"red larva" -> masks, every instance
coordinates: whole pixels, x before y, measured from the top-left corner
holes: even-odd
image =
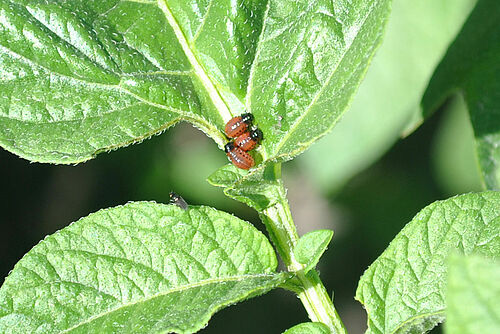
[[[225,145],[225,151],[230,160],[236,167],[247,170],[254,166],[255,164],[253,157],[249,154],[240,148],[234,145],[235,144],[231,142]]]
[[[236,138],[234,142],[235,145],[245,151],[249,151],[255,148],[256,145],[261,141],[263,136],[262,131],[258,129],[254,129],[249,132],[245,132]]]
[[[245,132],[247,131],[253,120],[253,115],[249,113],[246,113],[239,116],[234,117],[230,120],[227,123],[225,127],[225,134],[230,138],[234,138],[239,136]]]

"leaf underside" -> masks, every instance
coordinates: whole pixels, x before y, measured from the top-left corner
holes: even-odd
[[[395,238],[384,252],[366,271],[361,278],[355,296],[366,308],[368,315],[368,333],[421,333],[429,330],[444,319],[446,284],[446,261],[449,254],[456,251],[467,255],[473,253],[492,258],[500,258],[500,192],[485,192],[481,193],[461,195],[447,200],[435,202],[422,210]]]
[[[0,84],[0,143],[4,148],[32,161],[59,163],[74,163],[88,160],[100,152],[134,143],[164,130],[179,121],[186,120],[203,130],[221,146],[226,140],[222,132],[224,124],[230,117],[249,110],[255,115],[255,123],[265,134],[259,153],[264,160],[287,160],[303,151],[315,140],[331,129],[349,103],[381,38],[390,5],[390,0],[356,1],[293,1],[289,0],[224,2],[211,0],[168,1],[96,0],[0,0],[0,72],[5,79]]]
[[[500,61],[500,27],[498,23],[500,19],[500,3],[495,0],[479,0],[474,10],[455,41],[436,70],[422,99],[423,115],[427,116],[435,110],[449,95],[457,92],[463,94],[469,111],[471,121],[474,131],[478,161],[483,178],[483,182],[487,189],[500,190]]]
[[[100,211],[78,221],[48,237],[24,256],[14,268],[0,290],[0,333],[55,333],[126,332],[131,333],[174,332],[187,333],[194,332],[204,327],[213,313],[230,304],[265,292],[283,282],[286,276],[275,273],[277,262],[275,254],[267,239],[251,225],[225,213],[206,207],[191,207],[185,211],[173,205],[164,205],[147,202],[139,202]]]

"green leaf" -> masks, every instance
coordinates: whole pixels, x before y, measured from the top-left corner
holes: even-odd
[[[353,176],[366,168],[385,153],[399,138],[410,120],[420,113],[420,100],[435,69],[475,4],[476,0],[420,0],[418,1],[394,1],[383,42],[373,59],[365,78],[361,84],[349,110],[342,118],[331,133],[308,150],[298,161],[318,188],[325,192],[337,191]]]
[[[228,2],[208,1],[96,0],[88,1],[0,0],[0,72],[5,79],[0,84],[0,145],[17,154],[33,161],[61,163],[72,163],[88,160],[101,151],[128,145],[160,132],[179,121],[188,120],[211,136],[220,146],[226,139],[220,131],[231,115],[228,108],[235,114],[243,111],[242,102],[263,19],[265,1],[247,3],[241,6],[233,6]]]
[[[305,273],[314,268],[317,264],[319,260],[322,255],[326,250],[333,236],[333,231],[329,230],[315,230],[317,231],[312,231],[304,235],[299,239],[297,244],[294,249],[294,254],[297,261],[302,264],[306,265],[304,269],[303,269]]]
[[[224,192],[227,196],[243,203],[253,208],[257,211],[269,234],[270,238],[284,262],[287,266],[289,271],[295,272],[301,270],[303,266],[294,259],[294,248],[299,238],[294,227],[288,226],[292,220],[290,211],[286,202],[286,193],[281,176],[281,163],[270,163],[254,169],[251,172],[243,171],[232,165],[226,165],[210,175],[207,181],[215,186],[224,187]]]
[[[254,113],[258,125],[264,133],[264,139],[261,151],[264,159],[289,159],[303,151],[333,127],[347,107],[365,73],[368,64],[381,40],[384,26],[390,11],[390,1],[385,0],[363,1],[359,0],[351,1],[344,0],[332,2],[328,0],[310,1],[279,1],[270,1],[255,61],[251,71],[247,102],[249,111]]]
[[[466,106],[460,95],[450,101],[443,115],[440,119],[440,124],[434,136],[432,147],[432,163],[436,182],[440,185],[441,190],[450,195],[454,195],[474,191],[483,191],[480,171],[477,163],[473,131]]]
[[[302,323],[295,326],[285,331],[283,334],[330,334],[331,330],[324,324],[319,322],[309,322],[307,323]]]
[[[250,173],[240,169],[231,164],[228,164],[220,168],[207,178],[207,181],[214,186],[223,187],[226,195],[234,199],[242,202],[260,212],[277,203],[281,197],[279,193],[280,185],[282,181],[277,175],[281,175],[281,165],[270,163],[262,167],[256,168]]]
[[[462,256],[451,256],[449,263],[450,265],[448,274],[447,303],[445,329],[445,333],[456,334],[500,333],[500,263],[497,261],[493,262],[477,256],[464,257]]]
[[[390,0],[356,1],[294,1],[290,0],[221,2],[217,1],[139,0],[70,0],[0,0],[0,70],[4,79],[0,85],[0,146],[34,162],[74,163],[88,160],[101,151],[121,147],[159,133],[179,121],[186,120],[203,130],[221,146],[226,142],[222,129],[231,116],[250,110],[255,114],[256,124],[263,130],[265,139],[259,151],[265,160],[289,159],[304,150],[333,126],[347,106],[359,83],[380,40],[389,9]]]
[[[368,315],[368,333],[422,333],[429,330],[444,319],[446,280],[446,259],[451,252],[457,251],[466,255],[474,253],[493,258],[500,258],[500,192],[484,192],[467,194],[436,202],[423,209],[413,219],[395,238],[384,252],[364,273],[357,288],[356,297],[366,308]]]
[[[450,94],[457,93],[463,94],[469,111],[474,132],[479,163],[486,187],[490,189],[500,189],[500,83],[498,79],[500,75],[500,31],[500,3],[495,0],[480,0],[457,38],[448,51],[432,78],[421,103],[426,117],[443,103]]]
[[[174,332],[191,333],[204,327],[213,313],[230,304],[265,292],[283,282],[287,275],[275,273],[277,261],[274,251],[266,238],[250,224],[226,213],[206,207],[191,207],[185,211],[173,205],[165,205],[148,202],[139,202],[100,211],[78,221],[45,239],[22,258],[7,278],[0,290],[0,333],[49,333],[70,332],[74,333],[121,332],[137,333]]]

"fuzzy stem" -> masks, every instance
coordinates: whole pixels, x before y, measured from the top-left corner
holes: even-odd
[[[263,211],[260,215],[268,230],[272,241],[286,266],[289,271],[296,273],[299,284],[297,293],[307,312],[309,317],[313,321],[317,321],[326,324],[335,334],[343,334],[347,333],[343,324],[339,316],[336,311],[332,302],[316,271],[312,270],[306,275],[301,270],[305,267],[295,259],[293,250],[299,238],[292,217],[286,196],[286,192],[281,177],[281,164],[276,164],[274,170],[274,177],[276,184],[276,193],[278,197],[275,203]]]

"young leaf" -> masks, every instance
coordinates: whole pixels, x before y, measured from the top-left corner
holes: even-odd
[[[320,258],[326,249],[331,240],[333,236],[333,231],[329,230],[315,230],[317,231],[312,231],[304,235],[299,239],[297,244],[294,249],[294,254],[297,261],[302,264],[306,265],[304,269],[303,269],[305,273],[314,268],[317,264]]]
[[[285,331],[283,334],[329,334],[332,332],[331,331],[327,326],[322,323],[318,322],[309,322],[307,323],[302,323],[295,326]]]
[[[431,328],[444,319],[446,279],[446,259],[451,252],[456,251],[466,254],[475,253],[494,258],[500,256],[500,192],[484,192],[463,195],[434,203],[423,209],[395,238],[384,252],[366,271],[360,279],[355,298],[362,303],[368,312],[368,333],[422,333]]]
[[[458,256],[452,256],[449,263],[446,311],[445,333],[452,334],[500,333],[500,264],[497,257],[496,262],[490,261],[477,256],[464,257]]]
[[[135,333],[178,332],[186,333],[196,331],[205,326],[213,313],[230,304],[265,292],[283,282],[286,276],[275,272],[277,261],[274,251],[266,238],[251,225],[231,215],[206,207],[191,207],[185,211],[173,205],[165,205],[147,202],[139,202],[100,211],[78,221],[48,237],[26,254],[14,268],[0,289],[0,332],[18,333],[91,332],[126,332]]]
[[[276,175],[276,173],[282,173],[275,170],[281,167],[276,164],[270,163],[263,167],[257,168],[249,173],[236,167],[231,164],[226,165],[220,168],[206,179],[211,184],[218,187],[223,187],[226,195],[234,199],[242,202],[260,212],[276,203],[281,196],[277,193],[281,180]]]
[[[282,213],[287,210],[283,208],[282,201],[286,201],[286,191],[283,186],[283,182],[281,178],[281,164],[277,163],[269,163],[264,166],[256,168],[249,173],[247,171],[243,171],[232,165],[226,165],[210,175],[207,181],[215,186],[224,187],[224,193],[231,198],[244,203],[253,208],[259,212],[262,222],[266,225],[270,238],[284,262],[287,266],[294,265],[288,268],[292,271],[298,271],[302,266],[294,260],[293,249],[299,238],[295,232],[289,235],[284,226],[280,226],[279,228],[271,227],[272,221],[276,221],[280,220],[278,211]],[[285,249],[282,247],[290,247]]]
[[[432,112],[451,94],[457,92],[462,93],[466,101],[474,131],[479,163],[486,187],[490,189],[500,189],[500,116],[499,112],[500,108],[500,61],[500,27],[498,23],[500,19],[500,2],[493,0],[479,0],[474,10],[457,38],[436,70],[424,96],[422,100],[422,104],[425,117]]]
[[[289,159],[301,152],[333,126],[347,106],[359,83],[380,40],[389,9],[390,0],[295,1],[289,0],[223,2],[219,1],[119,0],[64,1],[0,0],[0,65],[4,79],[0,85],[0,145],[17,154],[33,161],[61,163],[73,163],[88,160],[101,151],[124,146],[160,132],[179,121],[186,120],[198,126],[222,146],[226,140],[221,131],[231,116],[247,111],[253,112],[265,138],[260,149],[264,160]]]

